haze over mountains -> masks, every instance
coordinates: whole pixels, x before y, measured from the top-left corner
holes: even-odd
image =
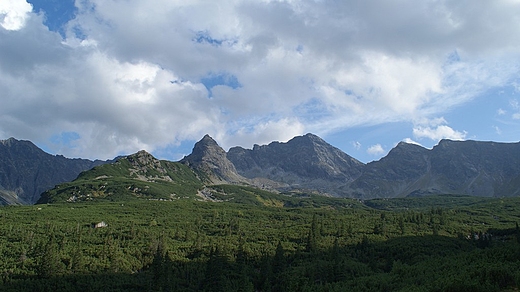
[[[272,191],[308,193],[365,199],[416,196],[435,194],[456,194],[476,196],[520,196],[520,143],[508,143],[443,140],[431,150],[414,144],[400,143],[380,160],[365,164],[332,146],[316,135],[308,134],[294,138],[286,143],[274,142],[263,146],[255,145],[251,150],[233,146],[227,153],[208,134],[195,144],[192,153],[178,162],[189,167],[203,184],[234,184],[247,185]],[[3,204],[32,204],[38,200],[42,192],[51,188],[57,184],[73,180],[81,172],[107,162],[68,158],[47,154],[30,142],[11,139],[0,141],[0,199]],[[162,189],[170,179],[162,179]],[[146,172],[146,164],[141,171]],[[172,183],[180,183],[171,178]]]

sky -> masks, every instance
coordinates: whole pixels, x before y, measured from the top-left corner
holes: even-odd
[[[234,146],[248,148],[276,141],[285,142],[298,135],[313,133],[364,163],[383,158],[400,140],[432,148],[441,139],[517,142],[520,138],[520,0],[372,0],[224,0],[218,1],[196,0],[0,0],[0,139],[14,138],[31,141],[49,153],[92,159],[108,159],[145,149],[158,158],[176,161],[190,153],[195,142],[208,133],[226,150]]]

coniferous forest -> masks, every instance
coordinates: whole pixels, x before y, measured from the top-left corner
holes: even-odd
[[[242,199],[217,202],[199,201],[190,199],[109,201],[47,204],[28,206],[8,206],[0,208],[0,291],[318,291],[494,291],[515,290],[520,282],[520,235],[518,226],[520,198],[481,198],[458,196],[432,196],[419,198],[381,199],[366,201],[309,196],[283,196],[237,186],[215,186]]]

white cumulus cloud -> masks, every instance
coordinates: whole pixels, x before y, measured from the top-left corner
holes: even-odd
[[[442,117],[440,118],[436,118],[429,120],[421,120],[414,126],[413,130],[413,134],[417,139],[423,138],[427,138],[436,141],[443,139],[464,140],[467,134],[466,132],[457,131],[453,129],[447,125],[447,121]]]
[[[385,151],[381,145],[380,144],[376,144],[371,146],[367,149],[367,152],[368,154],[377,156],[381,155],[385,153]]]
[[[25,24],[26,20],[29,16],[29,14],[32,10],[32,5],[28,3],[24,0],[2,0],[0,3],[0,26],[7,30],[20,30]]]

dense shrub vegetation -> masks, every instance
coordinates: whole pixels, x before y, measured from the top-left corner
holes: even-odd
[[[346,291],[498,291],[517,288],[520,283],[520,247],[517,221],[520,215],[520,198],[478,198],[455,196],[438,196],[405,199],[361,201],[310,196],[278,195],[238,186],[218,186],[211,189],[216,202],[196,200],[191,198],[161,201],[141,199],[48,204],[29,206],[0,207],[0,291]],[[106,228],[92,228],[98,222],[106,222]]]

